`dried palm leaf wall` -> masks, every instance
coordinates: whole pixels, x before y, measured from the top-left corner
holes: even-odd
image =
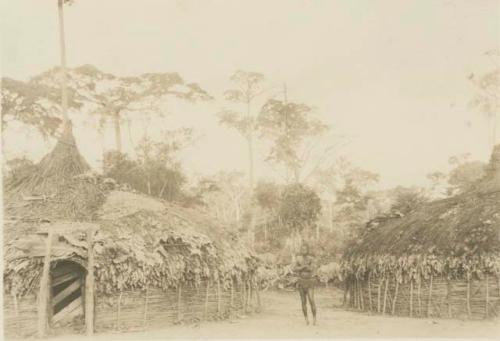
[[[203,280],[197,287],[191,286],[181,286],[167,290],[158,289],[136,290],[127,290],[107,296],[97,296],[95,302],[95,332],[118,331],[138,331],[165,327],[178,323],[188,323],[224,319],[231,317],[236,313],[256,308],[260,305],[258,293],[249,282],[240,282],[234,281],[232,286],[224,287],[219,284]],[[19,298],[12,295],[4,297],[4,329],[6,338],[28,337],[36,334],[37,313],[36,308],[36,298],[33,294]],[[65,331],[83,332],[84,325],[83,321],[76,321],[71,325],[66,327]],[[57,333],[58,329],[53,329],[51,333]]]
[[[484,319],[500,316],[500,277],[488,274],[481,278],[473,277],[457,279],[449,279],[444,276],[430,277],[426,279],[420,278],[401,283],[394,277],[375,277],[351,278],[346,281],[349,297],[348,304],[350,308],[379,314],[414,317],[449,318],[471,319],[475,320]]]

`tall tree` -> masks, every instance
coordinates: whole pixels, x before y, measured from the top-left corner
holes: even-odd
[[[64,30],[64,3],[70,4],[74,1],[70,0],[58,0],[58,12],[59,26],[60,56],[62,76],[61,83],[61,104],[63,120],[66,125],[69,121],[68,112],[68,106],[67,83],[66,55],[65,35]]]
[[[133,115],[163,115],[162,107],[163,101],[170,97],[179,98],[191,102],[208,100],[212,98],[197,83],[187,83],[176,73],[147,73],[132,77],[119,77],[99,70],[91,65],[84,65],[67,71],[68,87],[74,91],[77,100],[86,105],[88,111],[95,114],[95,118],[100,125],[105,124],[109,120],[114,124],[116,151],[122,152],[122,131],[121,124],[127,114]],[[49,85],[60,82],[60,73],[57,67],[32,78],[35,83]]]
[[[305,231],[307,235],[312,232],[316,231],[316,237],[318,240],[319,236],[317,225],[317,219],[321,211],[320,199],[313,190],[299,183],[287,185],[283,190],[280,208],[280,215],[282,218],[285,225],[289,226],[294,235]]]
[[[21,122],[37,129],[45,139],[55,135],[62,121],[61,93],[56,87],[52,87],[26,82],[19,81],[8,78],[2,78],[1,90],[2,114],[2,131],[6,130],[14,122]],[[80,108],[79,103],[73,100],[73,96],[69,96],[69,101],[65,100],[71,108]]]
[[[218,219],[228,224],[235,225],[240,229],[243,216],[243,210],[245,202],[248,201],[248,189],[245,183],[245,178],[243,173],[232,171],[228,172],[222,171],[211,176],[205,177],[200,180],[197,186],[198,188],[197,192],[202,193],[202,201],[210,213]]]
[[[301,181],[304,177],[305,166],[314,160],[314,164],[312,171],[329,155],[334,146],[328,146],[321,150],[320,154],[313,157],[325,133],[329,130],[328,126],[312,115],[312,108],[304,104],[282,101],[274,99],[270,99],[265,104],[259,114],[258,121],[258,126],[262,136],[270,140],[272,144],[267,160],[272,164],[284,166],[288,174],[293,174],[293,181],[297,183]]]
[[[486,53],[487,56],[493,61],[494,67],[491,71],[479,76],[477,76],[473,73],[469,75],[469,79],[473,84],[475,86],[476,92],[472,101],[472,105],[480,110],[490,121],[491,133],[491,146],[494,146],[497,142],[497,135],[498,117],[500,109],[500,66],[499,64],[500,50],[493,50]]]
[[[247,143],[248,153],[248,185],[250,193],[253,193],[254,185],[254,135],[257,128],[256,119],[252,106],[259,95],[264,93],[263,87],[265,78],[262,74],[254,72],[249,72],[238,70],[230,78],[235,88],[227,90],[224,95],[226,100],[236,105],[237,109],[226,109],[219,113],[220,123],[237,130],[245,139]],[[253,205],[251,205],[250,212],[250,225],[249,232],[250,242],[253,246],[255,235],[255,211]]]
[[[105,165],[105,174],[110,177],[122,183],[127,183],[133,188],[149,195],[158,197],[169,201],[182,200],[182,187],[186,180],[180,162],[177,157],[178,152],[186,147],[191,142],[191,131],[188,129],[182,129],[164,132],[164,139],[160,142],[155,142],[147,138],[143,139],[137,147],[137,158],[133,159],[124,154],[115,151],[106,154]]]
[[[328,166],[317,170],[312,178],[313,180],[313,186],[322,198],[326,209],[329,231],[331,232],[335,230],[340,238],[347,238],[350,233],[358,226],[367,220],[371,214],[370,210],[371,208],[370,204],[372,197],[370,191],[372,186],[378,182],[379,176],[376,174],[358,167],[344,157],[340,157],[335,162]]]

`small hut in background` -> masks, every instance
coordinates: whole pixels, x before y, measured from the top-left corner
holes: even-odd
[[[383,314],[416,317],[430,317],[484,319],[499,315],[500,311],[500,145],[496,145],[489,163],[487,175],[475,184],[471,190],[456,196],[428,203],[404,216],[394,216],[376,219],[368,223],[361,236],[344,255],[342,270],[350,295],[349,306],[356,309]]]
[[[234,311],[248,308],[253,298],[255,257],[238,239],[223,226],[197,211],[185,208],[134,192],[108,179],[89,173],[90,168],[78,151],[69,125],[51,153],[45,156],[30,173],[18,178],[7,179],[4,186],[4,318],[6,335],[23,337],[38,334],[88,330],[89,334],[95,331],[144,329],[185,321],[205,320],[228,317]]]

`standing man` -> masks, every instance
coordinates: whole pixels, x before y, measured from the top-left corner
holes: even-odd
[[[301,298],[302,309],[307,325],[309,325],[309,322],[307,308],[307,299],[309,302],[313,316],[313,324],[316,325],[316,307],[314,299],[314,289],[315,281],[313,277],[314,267],[314,259],[310,252],[309,248],[306,244],[302,244],[301,251],[297,259],[294,268],[294,273],[298,275],[297,287]]]

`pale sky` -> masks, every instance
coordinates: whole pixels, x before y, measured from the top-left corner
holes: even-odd
[[[391,1],[277,0],[243,1],[195,0],[76,0],[74,5],[66,9],[67,58],[70,67],[92,64],[104,71],[120,75],[133,75],[146,72],[177,72],[189,82],[196,82],[218,98],[228,85],[228,76],[237,69],[261,72],[276,86],[287,83],[289,100],[303,102],[315,107],[318,115],[334,127],[336,132],[348,136],[350,143],[337,152],[362,167],[381,174],[381,187],[423,185],[428,172],[446,169],[448,157],[469,151],[475,159],[486,161],[489,157],[488,128],[483,116],[467,106],[474,92],[466,77],[472,72],[479,74],[492,68],[492,62],[484,55],[486,51],[499,48],[499,1],[489,0],[442,1],[438,0]],[[1,31],[2,75],[18,79],[26,79],[59,63],[56,0],[3,0]],[[218,170],[246,169],[246,150],[243,141],[236,133],[218,125],[215,113],[220,106],[219,102],[201,106],[171,105],[171,116],[163,123],[166,127],[193,126],[201,137],[196,145],[185,153],[185,167],[191,172],[212,173]],[[100,153],[92,128],[76,127],[76,133],[81,152],[94,165]],[[7,148],[40,156],[47,151],[47,146],[35,148],[32,141],[19,134],[6,139]],[[264,164],[261,147],[256,169],[257,176],[273,176],[272,171]]]

